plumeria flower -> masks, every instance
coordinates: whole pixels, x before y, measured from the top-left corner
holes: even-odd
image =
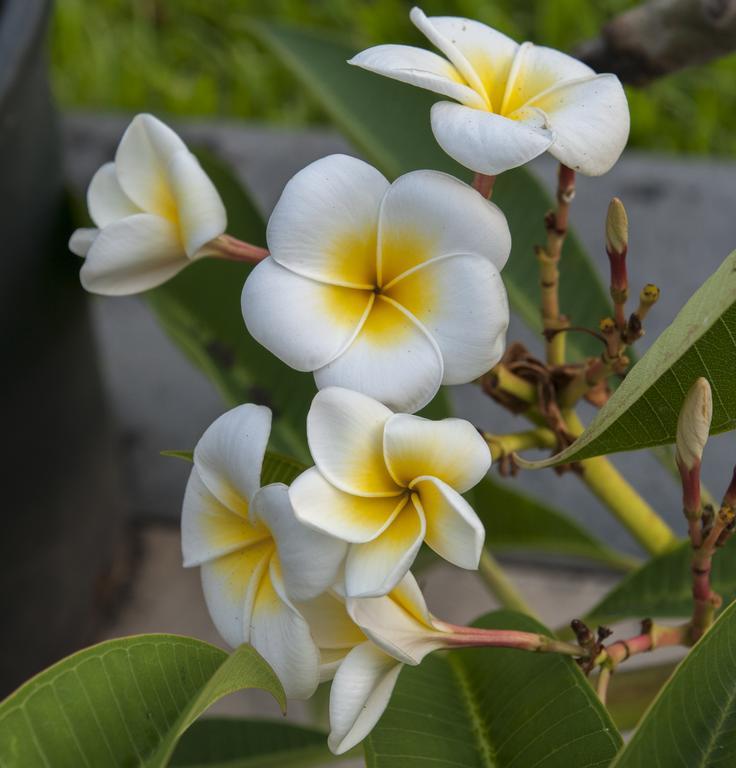
[[[96,228],[75,230],[68,245],[75,254],[86,257],[80,275],[82,286],[91,292],[108,295],[126,295],[148,290],[165,282],[194,261],[207,255],[253,261],[266,255],[264,250],[241,242],[224,234],[226,227],[226,212],[219,194],[196,158],[172,129],[150,114],[140,114],[134,118],[122,137],[113,162],[106,163],[94,175],[87,191],[88,210]]]
[[[243,314],[250,334],[295,370],[313,371],[318,387],[341,386],[368,394],[398,410],[412,412],[429,402],[442,384],[467,383],[491,368],[502,356],[509,317],[507,297],[499,274],[510,253],[510,233],[503,213],[468,186],[448,175],[431,171],[413,171],[390,184],[376,169],[356,158],[334,155],[318,160],[299,172],[287,185],[268,223],[267,237],[271,254],[248,277],[242,294]]]
[[[388,595],[376,598],[348,599],[344,609],[364,636],[364,642],[355,645],[340,663],[331,686],[329,710],[330,720],[329,748],[336,754],[343,754],[364,739],[376,724],[386,708],[403,665],[417,665],[431,651],[443,648],[457,647],[458,639],[454,633],[455,628],[437,620],[429,613],[423,595],[410,571]]]
[[[386,709],[403,665],[416,666],[431,652],[442,649],[448,650],[475,647],[502,647],[534,652],[548,652],[580,657],[586,652],[578,646],[541,634],[513,630],[491,629],[455,625],[438,619],[429,612],[424,597],[410,571],[387,596],[372,598],[347,598],[345,607],[350,618],[368,640],[354,646],[339,665],[331,687],[329,712],[331,729],[328,741],[331,750],[338,755],[346,752],[368,735]]]
[[[435,103],[431,111],[431,127],[440,147],[459,163],[481,174],[494,175],[521,165],[547,151],[566,166],[590,176],[606,173],[622,153],[629,134],[629,110],[621,82],[613,74],[596,74],[590,67],[564,53],[527,42],[520,45],[505,35],[477,21],[453,17],[427,17],[419,8],[413,8],[410,17],[415,25],[446,58],[429,51],[405,45],[379,45],[356,55],[349,63],[398,80],[418,86],[454,100]]]
[[[345,544],[301,525],[293,515],[286,486],[277,483],[260,489],[260,474],[272,416],[266,407],[246,404],[225,413],[208,428],[196,446],[193,459],[194,464],[185,493],[182,517],[182,548],[185,567],[200,566],[204,596],[214,624],[225,641],[232,647],[248,642],[268,661],[282,682],[288,697],[308,698],[319,683],[321,658],[307,623],[295,603],[320,596],[336,579],[345,553]]]
[[[410,568],[423,541],[445,559],[465,569],[477,568],[484,540],[484,528],[476,514],[460,494],[475,486],[490,468],[491,456],[485,441],[468,421],[452,418],[434,422],[417,416],[392,413],[385,405],[360,393],[333,387],[317,392],[308,414],[307,427],[309,447],[316,466],[304,472],[292,484],[289,494],[297,518],[308,526],[350,543],[345,564],[345,586],[348,597],[384,596],[398,584]]]

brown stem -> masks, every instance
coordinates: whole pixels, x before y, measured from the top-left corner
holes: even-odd
[[[686,66],[703,63],[736,50],[736,0],[648,0],[650,1],[626,11],[606,24],[599,38],[588,42],[578,48],[574,54],[598,72],[612,72],[625,82],[640,85]]]
[[[547,235],[546,247],[536,249],[540,265],[541,300],[543,325],[546,331],[556,331],[565,328],[568,324],[566,319],[560,314],[559,295],[559,273],[558,266],[568,229],[570,205],[575,195],[575,171],[560,163],[558,174],[558,183],[556,195],[557,208],[546,217],[545,224]],[[546,352],[547,362],[553,365],[563,365],[565,358],[565,333],[557,333],[548,337],[546,341]]]

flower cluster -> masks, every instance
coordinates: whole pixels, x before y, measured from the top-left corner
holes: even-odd
[[[386,706],[402,664],[418,664],[429,651],[458,644],[454,629],[432,617],[409,569],[423,540],[440,554],[468,567],[475,567],[483,541],[483,526],[455,488],[467,489],[480,479],[491,463],[486,445],[468,423],[453,418],[434,423],[415,416],[394,415],[378,402],[352,391],[330,388],[318,393],[309,415],[309,441],[319,468],[309,469],[289,487],[276,483],[260,487],[261,468],[270,430],[271,413],[265,406],[240,405],[214,421],[197,444],[183,505],[182,546],[185,566],[199,566],[206,603],[219,633],[232,646],[250,642],[273,667],[290,698],[309,698],[320,682],[334,678],[330,702],[330,748],[339,753],[350,749],[369,732]],[[446,440],[457,453],[445,453],[441,444]]]
[[[183,504],[182,543],[185,566],[199,566],[206,603],[222,638],[232,646],[250,642],[272,666],[290,697],[309,698],[321,681],[332,679],[329,746],[338,754],[351,748],[369,732],[386,706],[402,665],[417,665],[430,650],[478,643],[482,631],[451,626],[431,616],[410,570],[423,542],[443,559],[463,568],[477,569],[486,533],[480,520],[462,495],[482,479],[491,465],[489,446],[470,423],[459,419],[431,421],[412,414],[430,402],[441,386],[471,382],[496,365],[503,353],[510,311],[501,275],[512,245],[504,213],[473,188],[446,173],[418,169],[391,182],[364,161],[343,155],[326,156],[300,171],[287,185],[267,224],[268,251],[227,236],[225,209],[211,181],[178,136],[156,118],[140,114],[125,132],[113,163],[102,166],[90,183],[87,206],[96,228],[75,231],[69,247],[85,258],[80,280],[89,291],[118,295],[152,289],[204,255],[259,262],[245,281],[241,309],[249,334],[292,368],[313,373],[318,389],[307,418],[308,443],[314,463],[290,485],[260,483],[272,415],[266,407],[244,404],[219,417],[198,441]],[[475,21],[453,18],[429,18],[415,8],[410,18],[444,56],[406,46],[382,45],[357,55],[350,63],[455,99],[433,105],[431,126],[442,149],[468,168],[490,177],[548,151],[569,169],[597,175],[608,170],[621,153],[628,134],[628,110],[620,83],[561,53],[513,40]]]

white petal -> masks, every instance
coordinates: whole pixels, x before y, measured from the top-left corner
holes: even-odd
[[[443,378],[443,364],[441,352],[434,340],[415,318],[385,296],[378,296],[364,325],[348,349],[332,362],[315,372],[317,387],[338,386],[361,392],[382,402],[397,411],[413,412],[422,408],[436,395]]]
[[[311,468],[300,475],[290,486],[289,494],[297,519],[306,525],[347,542],[365,542],[376,538],[392,521],[406,502],[406,496],[395,497],[362,497],[349,494],[338,489],[326,480],[317,468]]]
[[[354,337],[373,300],[373,292],[330,285],[304,277],[283,267],[270,258],[265,258],[248,276],[242,292],[242,312],[248,330],[255,339],[295,370],[310,372],[330,362],[346,348]]]
[[[297,607],[309,625],[316,644],[321,650],[330,649],[349,649],[365,640],[365,636],[360,629],[349,616],[344,602],[336,597],[331,591],[307,602],[298,603]]]
[[[389,526],[374,540],[360,544],[353,544],[349,549],[345,567],[345,587],[348,597],[373,597],[385,595],[397,586],[410,568],[421,546],[426,530],[424,517],[413,504],[406,504]]]
[[[99,229],[95,228],[78,228],[71,235],[68,246],[71,252],[78,256],[82,257],[86,256],[94,241],[99,233]]]
[[[227,225],[226,211],[220,195],[194,155],[187,150],[173,154],[168,164],[167,171],[173,197],[176,203],[180,232],[188,257],[193,258],[199,249],[207,243],[225,232]]]
[[[449,102],[439,102],[431,108],[431,120],[434,136],[444,151],[458,162],[471,170],[488,175],[496,175],[512,168],[520,166],[541,154],[548,149],[554,138],[550,131],[506,118],[500,115],[473,109]]]
[[[500,112],[505,115],[509,115],[546,90],[562,82],[594,76],[595,72],[589,67],[575,58],[554,49],[534,45],[528,42],[519,47],[508,78],[506,90]]]
[[[244,404],[228,411],[216,419],[206,430],[195,447],[194,463],[204,483],[218,500],[233,512],[243,517],[248,516],[248,505],[260,485],[261,469],[271,427],[271,412],[267,407],[253,404]]]
[[[210,615],[217,630],[228,645],[235,648],[242,643],[250,641],[250,631],[251,617],[256,596],[274,550],[273,542],[270,539],[201,565],[201,574],[204,596]]]
[[[289,498],[288,486],[281,484],[272,484],[258,491],[253,500],[253,515],[267,525],[276,544],[286,592],[290,599],[298,601],[309,600],[326,591],[336,580],[348,547],[344,542],[306,527],[296,519]]]
[[[285,594],[277,561],[272,558],[268,574],[261,580],[251,619],[250,640],[253,646],[271,666],[281,682],[288,698],[307,699],[313,694],[319,683],[319,652],[311,636],[307,622],[290,602]]]
[[[320,683],[328,682],[333,679],[340,665],[349,653],[351,649],[345,648],[320,650]],[[361,632],[361,636],[364,637]]]
[[[118,180],[124,192],[131,201],[144,211],[157,214],[173,221],[177,220],[176,205],[169,178],[168,169],[170,161],[177,152],[188,151],[185,145],[175,132],[158,119],[149,114],[139,114],[132,121],[124,133],[116,153],[115,162]]]
[[[125,295],[137,293],[156,287],[170,279],[190,263],[183,250],[175,226],[162,217],[150,214],[136,214],[111,224],[100,231],[90,248],[80,273],[81,283],[87,291],[107,295]]]
[[[425,327],[437,343],[442,353],[444,364],[443,384],[452,385],[470,382],[491,369],[502,357],[505,347],[506,332],[509,322],[509,307],[505,288],[498,270],[488,259],[476,254],[459,254],[427,263],[406,274],[386,290],[386,294],[411,312]]]
[[[307,418],[307,436],[311,454],[319,470],[328,481],[345,492],[361,496],[394,496],[401,492],[389,473],[383,455],[383,433],[386,422],[393,415],[390,409],[379,402],[359,392],[337,387],[328,387],[317,393],[313,400]]]
[[[445,636],[431,625],[423,623],[405,609],[402,604],[393,600],[394,591],[384,597],[348,599],[348,609],[351,616],[370,640],[391,656],[406,664],[417,665],[429,653],[447,646]]]
[[[475,91],[469,87],[453,65],[433,52],[405,45],[379,45],[363,51],[347,62],[375,73],[417,86],[456,100],[468,106],[485,109],[485,100]]]
[[[268,529],[261,523],[254,523],[224,506],[214,497],[202,481],[195,466],[190,474],[183,501],[181,531],[184,566],[188,567],[198,565],[262,541],[270,540],[271,536]]]
[[[434,171],[419,170],[406,174],[395,181],[385,196],[381,207],[379,237],[380,263],[380,284],[385,287],[405,272],[438,257],[461,253],[479,255],[486,258],[500,270],[504,267],[510,253],[511,239],[508,225],[505,217],[498,207],[486,200],[468,185],[449,175]]]
[[[384,435],[384,449],[387,463],[396,481],[407,486],[420,476],[429,475],[440,479],[461,493],[465,492],[476,485],[485,476],[491,465],[491,455],[486,443],[473,425],[464,419],[451,418],[435,421],[412,415],[396,414],[388,421]]]
[[[268,245],[274,260],[298,274],[334,284],[373,289],[375,285],[376,233],[380,202],[389,182],[374,168],[361,160],[337,153],[315,161],[299,172],[288,182],[269,220],[267,232]]]
[[[464,18],[452,17],[431,17],[430,21],[436,30],[452,43],[464,56],[478,76],[491,102],[492,110],[498,112],[502,102],[506,83],[515,54],[519,47],[514,40],[480,22]]]
[[[627,142],[630,124],[629,111],[625,93],[620,81],[613,75],[606,74],[562,85],[531,101],[529,106],[543,110],[555,135],[555,140],[549,152],[563,164],[584,174],[596,176],[607,172],[619,158]]]
[[[436,27],[433,18],[428,18],[421,9],[415,7],[410,10],[410,18],[412,22],[441,52],[445,54],[465,80],[483,99],[488,105],[488,98],[481,80],[461,50]]]
[[[330,733],[327,743],[334,754],[342,754],[356,745],[368,735],[380,718],[388,704],[402,666],[392,658],[368,642],[354,648],[340,666],[333,681],[330,694]]]
[[[484,527],[473,509],[458,492],[435,477],[418,478],[414,488],[419,496],[420,503],[426,518],[426,543],[440,556],[457,566],[468,569],[477,569],[485,537]]]
[[[97,227],[102,228],[114,222],[131,215],[143,212],[124,193],[118,180],[114,162],[108,162],[98,169],[91,181],[87,191],[87,203],[90,216]]]

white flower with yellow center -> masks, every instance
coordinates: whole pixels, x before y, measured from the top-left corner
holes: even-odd
[[[243,316],[251,334],[279,358],[299,371],[313,371],[318,387],[341,386],[368,394],[400,411],[414,412],[430,401],[442,384],[467,383],[491,368],[502,356],[509,316],[506,293],[499,273],[510,253],[510,234],[504,215],[471,188],[449,175],[431,171],[418,171],[402,176],[391,185],[374,167],[349,156],[333,155],[312,163],[289,181],[269,221],[267,236],[271,256],[257,266],[247,279],[243,292]]]
[[[108,295],[122,295],[136,293],[158,286],[175,275],[193,261],[213,251],[212,241],[224,233],[226,226],[226,212],[219,194],[195,157],[173,130],[151,115],[141,114],[134,118],[121,139],[114,161],[103,165],[91,180],[87,195],[88,210],[96,228],[75,230],[68,245],[75,254],[86,258],[80,273],[81,284],[91,292]]]
[[[397,587],[384,597],[347,600],[346,609],[351,618],[369,640],[353,647],[338,667],[330,692],[330,731],[328,742],[330,749],[337,755],[349,750],[365,738],[379,720],[387,705],[403,665],[417,665],[429,653],[435,650],[457,646],[455,628],[438,621],[429,613],[423,596],[412,574],[408,572]]]
[[[520,45],[501,33],[477,21],[453,17],[427,17],[419,8],[413,8],[410,15],[414,24],[446,58],[429,51],[405,45],[379,45],[358,54],[349,63],[454,99],[434,104],[431,111],[431,127],[440,147],[458,162],[479,173],[494,175],[521,165],[547,151],[565,165],[586,175],[599,175],[608,171],[619,157],[628,139],[630,120],[626,97],[619,79],[611,74],[596,74],[589,66],[559,51],[526,42]]]
[[[410,568],[423,541],[445,559],[465,569],[477,568],[484,540],[484,527],[471,507],[460,494],[478,484],[492,463],[487,445],[470,422],[458,419],[430,420],[405,414],[393,414],[386,406],[362,394],[339,388],[328,388],[316,394],[307,419],[308,444],[316,466],[304,472],[292,484],[289,494],[297,518],[308,526],[350,543],[345,564],[345,586],[348,597],[384,596],[398,584]]]
[[[204,596],[215,626],[228,644],[234,647],[249,642],[268,662],[280,678],[288,697],[307,698],[313,693],[320,679],[320,655],[307,623],[295,603],[309,600],[324,592],[335,581],[345,554],[345,544],[301,525],[293,515],[286,486],[277,483],[259,489],[261,467],[270,429],[271,415],[266,407],[247,404],[233,409],[216,420],[206,431],[194,450],[194,465],[187,486],[182,511],[182,547],[185,566],[200,566]]]

